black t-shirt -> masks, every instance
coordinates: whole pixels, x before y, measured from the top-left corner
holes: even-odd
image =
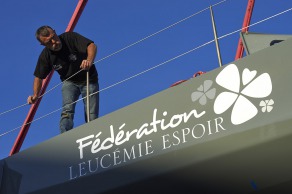
[[[88,39],[77,33],[73,32],[66,32],[58,36],[62,43],[62,48],[58,51],[53,51],[47,48],[44,48],[40,55],[34,72],[34,76],[39,77],[37,78],[45,79],[52,69],[58,72],[62,81],[67,79],[76,73],[81,70],[80,66],[83,60],[87,59],[87,46],[94,41]],[[82,71],[77,74],[68,80],[77,83],[86,83],[86,71]],[[96,68],[94,64],[93,64],[89,71],[90,78],[90,82],[96,82],[98,76]]]

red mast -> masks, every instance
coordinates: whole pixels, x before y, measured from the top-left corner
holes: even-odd
[[[28,131],[31,123],[33,119],[39,105],[41,101],[42,97],[40,97],[35,104],[31,105],[31,107],[19,133],[10,152],[10,156],[18,152],[19,152],[20,149]],[[72,16],[70,21],[67,27],[66,32],[71,31],[74,29],[81,15],[88,0],[79,0],[79,1]],[[51,79],[54,72],[52,71],[43,82],[42,87],[40,91],[40,96],[44,94],[47,87]]]
[[[245,16],[242,28],[242,32],[246,32],[248,31],[248,27],[250,24],[250,22],[251,18],[254,5],[255,1],[256,0],[248,0],[248,3]],[[244,49],[243,44],[241,39],[240,37],[237,50],[236,54],[235,59],[236,60],[240,58],[242,58]]]

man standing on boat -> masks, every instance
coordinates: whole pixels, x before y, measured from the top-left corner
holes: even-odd
[[[75,111],[76,102],[81,94],[82,95],[84,104],[85,116],[86,121],[95,119],[98,117],[99,107],[99,93],[98,74],[95,66],[93,63],[97,52],[97,48],[93,41],[75,32],[66,32],[58,36],[50,26],[43,26],[38,29],[37,30],[35,35],[40,44],[45,47],[39,56],[37,64],[34,72],[33,95],[29,96],[27,100],[28,104],[34,104],[39,97],[42,84],[42,80],[46,78],[49,73],[54,70],[58,72],[63,83],[62,86],[62,105],[63,109],[61,114],[60,125],[60,132],[63,133],[73,128],[74,124],[73,120]],[[89,96],[89,117],[87,117],[87,109],[88,111],[86,100],[87,88],[89,88],[89,94],[94,94]],[[87,77],[89,74],[89,85],[87,85]]]

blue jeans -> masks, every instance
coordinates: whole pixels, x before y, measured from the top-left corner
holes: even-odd
[[[60,132],[63,133],[72,129],[74,125],[73,121],[74,117],[76,102],[81,94],[83,99],[84,107],[85,118],[85,122],[87,122],[87,102],[86,98],[87,94],[87,87],[86,85],[78,84],[68,81],[64,81],[62,87],[62,105],[63,109],[61,114],[60,125]],[[90,83],[89,86],[89,95],[93,93],[95,94],[89,97],[89,110],[90,114],[89,115],[90,121],[94,120],[94,119],[98,118],[99,110],[99,91],[99,86],[98,82],[94,83]]]

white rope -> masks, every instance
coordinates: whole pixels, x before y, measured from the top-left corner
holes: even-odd
[[[279,13],[266,18],[250,25],[246,27],[236,30],[232,32],[219,37],[218,39],[221,39],[227,36],[231,35],[235,33],[240,32],[244,29],[251,27],[266,21],[278,16],[283,14],[292,10],[292,8],[290,8],[286,10]]]
[[[50,92],[56,88],[63,83],[63,82],[68,80],[74,76],[82,71],[83,70],[80,70],[73,75],[68,78],[62,82],[61,82],[46,92],[38,97],[38,99],[42,97],[46,94]],[[10,112],[18,109],[24,106],[29,105],[30,104],[27,103],[20,105],[16,107],[0,113],[0,116]]]
[[[94,95],[100,92],[108,89],[127,81],[138,76],[157,68],[176,59],[181,57],[194,51],[200,48],[208,45],[215,41],[213,40],[210,41],[205,43],[192,49],[177,56],[172,58],[153,67],[143,71],[130,77],[123,80],[105,88],[89,95],[89,96]],[[239,29],[227,34],[218,37],[218,39],[221,39],[229,36],[241,31],[246,28],[249,27],[259,24],[275,17],[283,14],[287,12],[292,10],[292,8],[289,8],[289,9],[259,21],[244,28]],[[63,107],[62,107],[36,119],[25,125],[30,124],[34,122],[50,115],[60,110],[62,110]],[[18,126],[20,127],[17,127],[4,133],[0,134],[0,138],[1,137],[18,129],[22,127],[23,126]],[[85,98],[81,98],[71,104],[77,103],[79,101],[84,99]]]
[[[160,33],[177,25],[182,22],[187,20],[209,9],[209,7],[206,8],[201,10],[181,20],[156,32],[151,34],[146,37],[127,46],[113,53],[106,56],[101,59],[94,62],[93,64],[99,63],[100,62],[121,52],[131,47],[148,39]],[[43,97],[45,95],[53,90],[62,84],[63,82],[68,80],[74,76],[82,71],[83,70],[80,70],[73,75],[62,82],[61,82],[45,92],[44,94],[38,97],[39,98]],[[0,116],[7,113],[22,107],[26,105],[28,105],[28,103],[26,103],[19,106],[3,112],[1,114],[0,112]],[[216,6],[228,0],[223,0],[211,6]]]
[[[201,10],[181,20],[175,23],[160,30],[144,38],[129,45],[109,55],[95,62],[97,63],[102,61],[106,59],[123,51],[133,46],[146,40],[147,39],[160,33],[177,25],[182,22],[187,20],[205,11],[209,9],[209,7],[206,8]],[[216,6],[228,0],[224,0],[220,2],[217,3],[212,6]]]
[[[82,69],[80,70],[71,76],[66,79],[55,86],[51,88],[51,89],[46,91],[43,95],[41,95],[37,98],[41,98],[42,97],[56,88],[64,82],[67,81],[73,77],[78,74],[82,71],[84,70]]]
[[[23,104],[16,107],[8,110],[1,113],[0,112],[0,116],[15,110],[27,105],[28,103],[24,104]]]

